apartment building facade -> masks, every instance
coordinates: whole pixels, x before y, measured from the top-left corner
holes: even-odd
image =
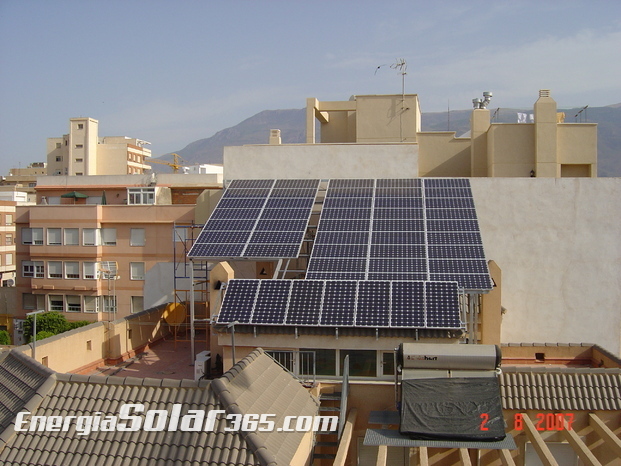
[[[29,311],[42,310],[63,312],[70,321],[82,320],[95,321],[115,319],[175,300],[174,271],[175,259],[184,259],[184,238],[175,235],[176,228],[193,226],[195,219],[195,203],[203,191],[220,192],[221,182],[217,176],[181,175],[139,176],[120,176],[58,177],[50,176],[42,178],[37,188],[38,205],[18,207],[15,220],[17,267],[17,319],[24,318]]]
[[[122,137],[99,137],[98,130],[98,121],[92,118],[81,117],[70,119],[69,124],[70,128],[69,133],[61,137],[47,138],[47,174],[54,176],[116,175],[133,174],[142,174],[151,167],[145,164],[145,160],[151,157],[151,152],[146,146],[151,143],[136,138]]]

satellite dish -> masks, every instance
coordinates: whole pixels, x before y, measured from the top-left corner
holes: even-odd
[[[165,321],[170,325],[177,326],[181,324],[185,321],[186,317],[186,307],[181,303],[169,303],[166,307],[164,311],[162,316]]]
[[[11,287],[15,285],[15,281],[12,279],[8,279],[6,282],[8,287]]]

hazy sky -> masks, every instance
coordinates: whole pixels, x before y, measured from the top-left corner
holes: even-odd
[[[69,117],[87,116],[100,120],[100,136],[130,136],[150,141],[154,157],[183,148],[187,144],[238,123],[264,109],[304,108],[307,96],[325,100],[346,100],[353,94],[384,94],[401,92],[401,77],[389,66],[401,57],[408,62],[405,91],[419,94],[423,112],[441,111],[470,108],[472,100],[488,90],[495,94],[490,108],[503,107],[531,108],[541,89],[550,89],[560,107],[603,106],[621,102],[621,1],[551,1],[399,1],[291,0],[287,1],[83,0],[0,0],[0,174],[7,175],[10,168],[46,159],[46,138],[67,134]]]

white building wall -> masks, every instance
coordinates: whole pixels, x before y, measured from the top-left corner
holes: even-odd
[[[339,144],[261,145],[233,146],[224,148],[224,179],[294,179],[315,178],[319,179],[334,178],[410,178],[418,176],[418,144],[383,144]]]
[[[621,178],[567,178],[563,179],[499,178],[472,178],[471,183],[487,258],[496,261],[502,270],[502,304],[507,310],[502,322],[502,342],[586,342],[599,344],[617,355],[621,355],[621,204]]]

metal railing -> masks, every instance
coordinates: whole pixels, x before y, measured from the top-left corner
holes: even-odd
[[[297,379],[304,383],[311,383],[314,385],[316,381],[316,356],[315,351],[285,350],[266,350],[266,353],[284,369]]]

